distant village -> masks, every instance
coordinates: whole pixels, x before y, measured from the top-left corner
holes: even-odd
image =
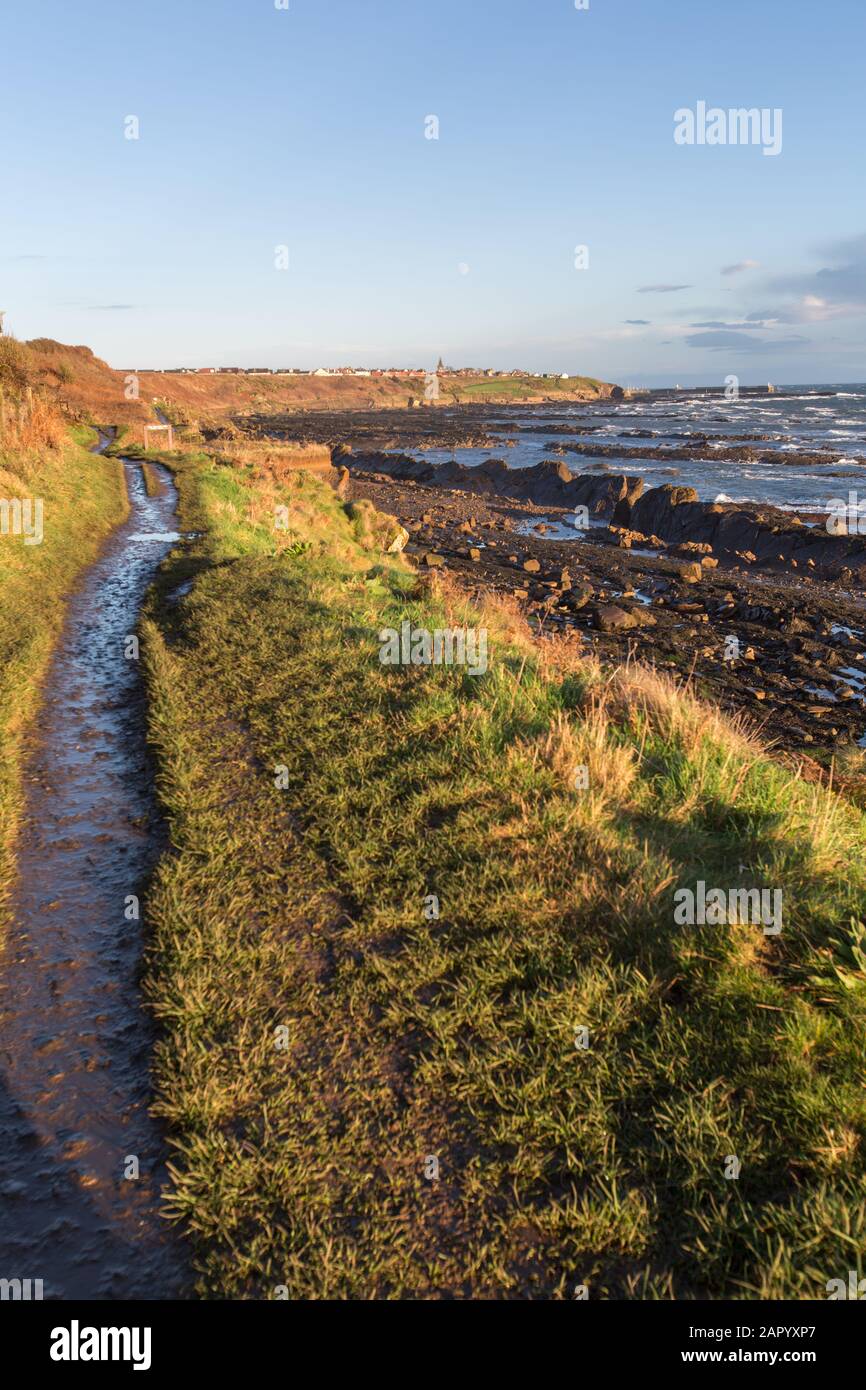
[[[391,368],[387,369],[354,367],[320,368],[313,370],[295,368],[239,367],[184,367],[149,369],[136,368],[136,373],[159,372],[163,374],[208,375],[285,376],[387,378],[424,380],[433,375],[444,375],[457,377],[569,379],[569,373],[529,372],[516,369],[504,370],[447,367],[440,361],[434,374],[422,368]]]

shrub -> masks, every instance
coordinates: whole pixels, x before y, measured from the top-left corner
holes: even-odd
[[[32,362],[28,349],[14,338],[0,335],[0,387],[8,389],[17,394],[23,393],[32,380]]]

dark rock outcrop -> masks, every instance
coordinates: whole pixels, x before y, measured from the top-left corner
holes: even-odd
[[[807,567],[828,577],[844,576],[846,568],[855,579],[866,580],[866,538],[858,536],[832,536],[823,526],[807,527],[776,508],[700,502],[694,489],[666,485],[649,490],[632,503],[625,499],[618,503],[614,513],[614,523],[625,528],[653,533],[678,547],[688,542],[708,545],[715,556],[729,561],[775,567]]]
[[[687,504],[698,502],[698,495],[694,488],[668,485],[651,489],[633,502],[626,498],[617,503],[613,518],[615,523],[627,529],[660,536],[666,540],[696,539],[690,531],[684,530],[682,535],[676,534],[680,522],[686,524],[685,513],[679,513],[674,517],[674,509]]]
[[[611,517],[620,502],[635,503],[643,491],[643,479],[626,475],[576,475],[562,462],[545,460],[529,468],[510,468],[504,460],[490,458],[476,466],[468,466],[452,460],[438,466],[400,454],[375,453],[347,457],[353,471],[371,471],[402,481],[413,481],[481,495],[494,495],[510,499],[567,508],[586,507],[590,514],[602,519]]]
[[[866,583],[866,536],[829,535],[824,526],[809,527],[772,506],[702,503],[693,488],[669,484],[644,491],[642,478],[626,474],[574,474],[563,461],[545,460],[529,468],[511,468],[501,459],[490,458],[473,467],[452,460],[439,466],[404,454],[376,453],[356,455],[342,454],[339,463],[348,463],[352,472],[372,472],[402,481],[566,509],[585,506],[593,518],[609,520],[623,531],[609,538],[626,549],[648,536],[651,548],[658,539],[674,547],[689,546],[730,564],[801,569],[846,583]],[[629,539],[622,533],[639,533]]]

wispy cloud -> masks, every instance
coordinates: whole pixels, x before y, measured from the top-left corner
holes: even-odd
[[[744,332],[727,330],[696,333],[688,336],[684,340],[688,347],[720,351],[737,351],[760,354],[777,353],[784,350],[799,348],[808,343],[808,339],[798,335],[783,339],[771,339],[754,337]]]
[[[709,320],[696,322],[691,325],[692,328],[699,329],[728,330],[755,330],[767,326],[766,322],[760,318],[752,321],[751,316],[746,320],[731,322],[716,320]]]
[[[136,306],[129,304],[96,304],[87,306],[89,310],[96,311],[126,311],[134,309]]]
[[[722,276],[730,276],[742,273],[747,270],[759,268],[760,263],[756,260],[746,259],[746,260],[723,267],[720,272]]]
[[[691,288],[693,286],[686,284],[671,284],[661,283],[639,287],[637,292],[642,294],[647,293],[671,293]]]
[[[644,319],[628,319],[623,322],[628,325],[641,326],[649,326],[652,322]]]

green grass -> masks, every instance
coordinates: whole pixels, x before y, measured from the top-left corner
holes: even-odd
[[[431,628],[473,618],[459,595],[420,587],[402,563],[361,550],[339,500],[320,482],[296,476],[282,490],[201,458],[176,459],[183,529],[206,531],[193,550],[167,563],[143,624],[152,742],[173,842],[151,885],[146,993],[164,1030],[156,1058],[157,1111],[167,1120],[174,1150],[171,1213],[188,1224],[204,1296],[348,1298],[569,1298],[584,1284],[593,1298],[824,1298],[826,1281],[861,1267],[865,1230],[863,1047],[866,989],[856,923],[866,908],[865,817],[852,805],[793,777],[715,713],[639,668],[616,673],[534,648],[505,614],[488,612],[493,658],[487,675],[473,679],[456,668],[383,668],[376,633],[407,618]],[[784,931],[775,938],[752,926],[676,927],[672,894],[701,880],[723,887],[752,882],[784,891]],[[274,503],[290,507],[289,531],[274,536]],[[573,768],[589,768],[589,790],[573,791]],[[167,604],[169,590],[192,577],[189,596]],[[738,1181],[724,1177],[728,1155],[743,1163]],[[575,1046],[578,1028],[589,1028],[588,1050]]]
[[[462,401],[482,400],[490,398],[520,400],[529,395],[571,395],[578,391],[597,394],[601,383],[594,378],[572,376],[567,379],[561,378],[538,378],[528,377],[520,378],[490,379],[466,384],[458,383],[453,387],[449,384],[446,389],[446,394],[454,394]]]
[[[94,432],[85,427],[75,427],[60,450],[12,454],[0,452],[0,497],[42,499],[44,511],[44,538],[41,544],[25,545],[22,536],[0,535],[0,838],[0,924],[8,911],[8,892],[14,869],[12,848],[21,810],[20,756],[22,736],[37,704],[40,683],[62,623],[66,597],[83,569],[95,558],[104,538],[127,514],[126,492],[119,464],[92,455],[87,447],[97,439]]]
[[[165,484],[161,475],[152,463],[144,462],[142,465],[142,471],[146,494],[150,497],[154,497],[162,495],[165,490]]]

